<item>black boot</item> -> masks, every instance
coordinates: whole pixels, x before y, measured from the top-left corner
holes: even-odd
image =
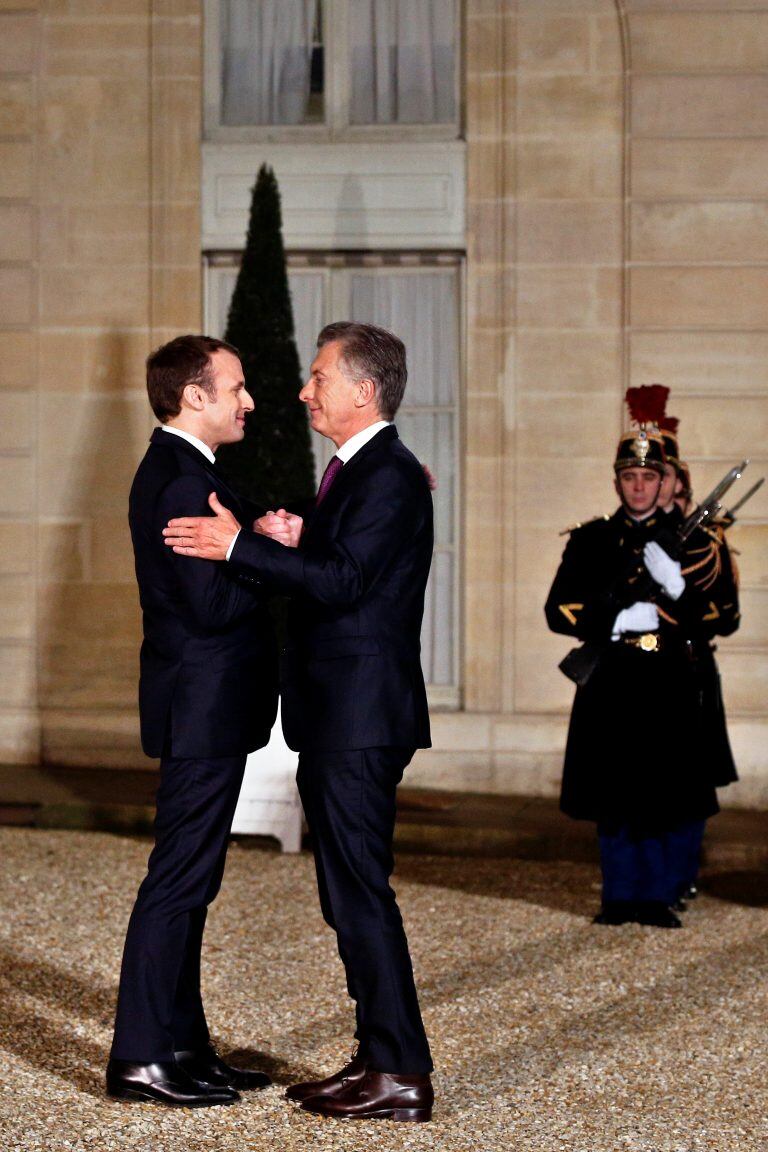
[[[643,925],[669,929],[683,928],[682,920],[662,901],[640,902],[637,907],[636,922]]]
[[[635,921],[635,907],[632,901],[604,901],[601,910],[593,919],[593,924],[617,926]]]

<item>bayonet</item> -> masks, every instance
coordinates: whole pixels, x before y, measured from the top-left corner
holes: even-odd
[[[730,469],[722,479],[709,494],[703,503],[698,506],[685,521],[679,531],[679,538],[681,542],[686,540],[698,526],[707,521],[711,521],[722,508],[721,499],[731,487],[742,475],[749,463],[748,458],[740,464]]]
[[[735,520],[735,514],[759,489],[765,481],[765,477],[761,477],[747,492],[744,496],[731,507],[726,513],[727,517],[731,520]]]

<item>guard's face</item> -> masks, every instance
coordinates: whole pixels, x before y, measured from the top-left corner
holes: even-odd
[[[658,502],[661,479],[661,474],[653,469],[639,467],[632,467],[621,471],[616,481],[616,490],[624,506],[631,514],[640,516],[651,512]]]
[[[243,439],[245,432],[245,415],[254,409],[254,402],[246,390],[241,362],[235,355],[224,349],[219,349],[211,355],[212,374],[216,388],[215,399],[206,398],[204,413],[206,441],[215,449],[222,444],[233,443]]]
[[[678,475],[676,470],[672,464],[668,463],[664,465],[664,475],[661,481],[659,492],[658,503],[661,508],[666,509],[670,508],[675,501],[675,498],[682,492],[682,483]]]
[[[311,425],[314,430],[334,441],[337,446],[343,444],[356,429],[359,413],[360,382],[353,381],[342,371],[340,360],[343,346],[341,341],[332,341],[320,348],[311,366],[309,379],[299,393],[299,397],[308,407]]]

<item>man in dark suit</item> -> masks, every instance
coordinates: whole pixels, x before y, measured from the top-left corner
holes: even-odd
[[[262,1087],[270,1082],[264,1074],[229,1068],[212,1049],[200,994],[200,955],[207,908],[218,892],[224,868],[227,844],[248,752],[267,745],[277,706],[277,666],[275,640],[259,586],[243,584],[227,565],[181,559],[163,546],[162,530],[170,517],[193,509],[204,513],[211,488],[242,521],[252,523],[254,514],[230,491],[214,467],[217,446],[243,438],[245,414],[253,408],[236,351],[222,342],[199,336],[182,336],[157,350],[147,361],[147,386],[151,406],[161,422],[139,467],[130,493],[129,516],[143,617],[139,698],[143,749],[149,757],[161,757],[154,846],[128,927],[122,966],[113,1046],[106,1077],[109,1096],[187,1106],[227,1104],[239,1099],[237,1089]]]
[[[356,1003],[358,1049],[350,1064],[326,1080],[292,1086],[286,1095],[310,1111],[338,1117],[430,1120],[433,1100],[430,1051],[422,1023],[403,924],[390,882],[396,787],[416,748],[430,746],[429,718],[420,658],[420,631],[433,543],[432,503],[428,482],[419,462],[401,443],[392,422],[403,395],[407,377],[404,345],[390,333],[370,325],[336,323],[322,330],[310,378],[299,395],[309,408],[312,426],[337,445],[300,540],[301,520],[275,514],[269,523],[279,529],[283,518],[294,534],[295,550],[248,531],[212,497],[216,518],[177,518],[166,529],[166,541],[180,556],[229,560],[233,568],[295,598],[281,680],[283,725],[288,744],[299,753],[298,783],[313,841],[322,915],[336,933],[350,994]]]

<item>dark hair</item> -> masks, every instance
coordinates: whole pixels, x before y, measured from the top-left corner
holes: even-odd
[[[192,383],[201,386],[211,399],[216,398],[211,362],[211,355],[218,350],[225,350],[239,357],[239,351],[227,342],[206,336],[189,334],[178,337],[158,348],[146,359],[147,390],[151,407],[158,419],[163,423],[180,413],[181,407],[181,396],[186,385]]]
[[[342,345],[341,365],[346,374],[357,380],[369,378],[375,383],[378,410],[383,419],[392,421],[401,403],[407,382],[406,352],[403,342],[388,330],[368,324],[342,321],[330,324],[323,328],[318,337],[317,347],[321,348],[332,341],[340,341]]]

